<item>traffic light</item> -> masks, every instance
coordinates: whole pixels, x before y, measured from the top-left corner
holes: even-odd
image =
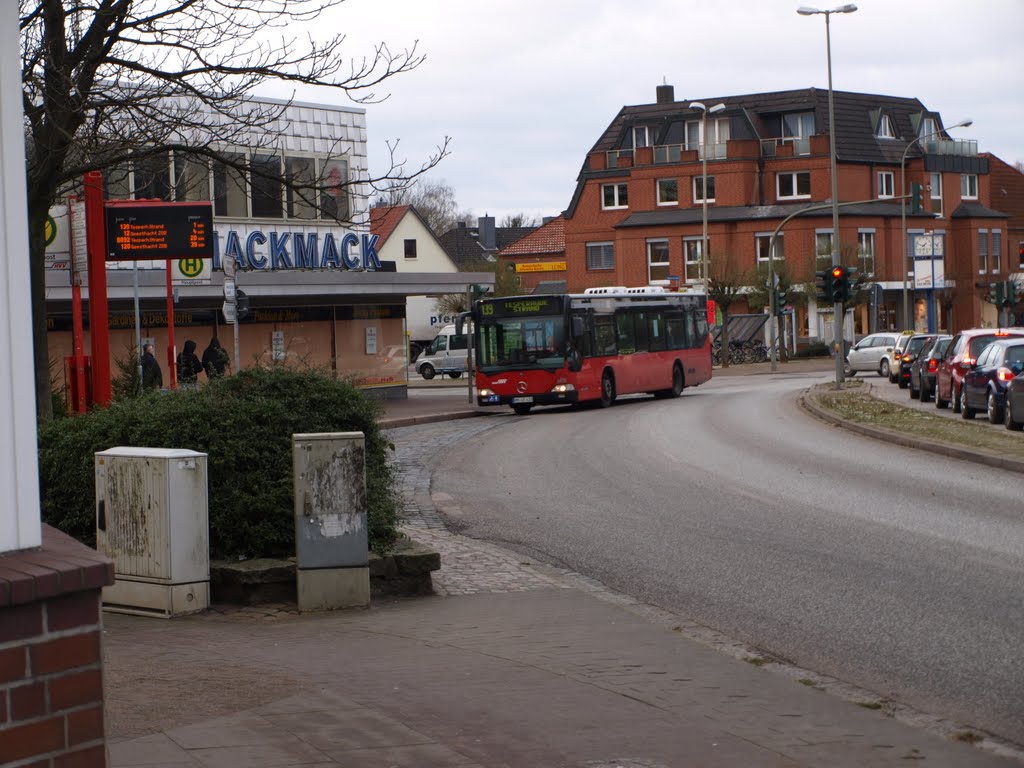
[[[916,183],[911,183],[910,204],[910,212],[913,214],[919,214],[923,213],[922,198],[922,184]]]
[[[859,288],[858,282],[860,279],[858,276],[858,269],[855,267],[845,267],[846,277],[846,300],[852,300],[855,296]]]
[[[992,289],[993,303],[995,306],[1000,307],[1006,306],[1006,284],[1001,281],[991,284]]]
[[[246,319],[250,313],[250,304],[248,295],[240,290],[236,290],[235,299],[236,310],[235,308],[236,319],[241,320]]]
[[[1005,299],[1007,307],[1012,307],[1016,305],[1019,299],[1019,294],[1018,287],[1015,281],[1009,279],[1006,283],[1006,292]]]
[[[846,271],[845,267],[836,265],[832,268],[829,274],[830,276],[830,298],[833,303],[842,303],[846,301],[848,297],[848,289]]]
[[[787,302],[788,297],[786,289],[779,285],[775,289],[775,298],[774,296],[776,314],[782,314],[783,308]]]
[[[815,272],[815,279],[816,299],[819,301],[830,301],[832,296],[829,286],[829,271],[824,270]]]

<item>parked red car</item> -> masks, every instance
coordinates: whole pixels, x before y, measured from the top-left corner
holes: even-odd
[[[937,369],[935,379],[935,402],[938,409],[946,408],[952,401],[954,413],[960,413],[962,405],[962,386],[964,377],[973,367],[979,354],[988,344],[997,339],[1009,337],[1024,337],[1024,328],[1001,329],[981,328],[965,330],[955,335]]]

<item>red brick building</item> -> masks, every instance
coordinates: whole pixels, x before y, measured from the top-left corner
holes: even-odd
[[[680,290],[702,290],[705,146],[707,175],[707,221],[710,273],[732,268],[754,280],[758,265],[767,266],[770,237],[786,217],[803,210],[780,230],[772,266],[791,282],[810,290],[811,301],[794,303],[796,335],[815,338],[831,325],[831,310],[817,307],[812,286],[818,257],[831,253],[832,218],[827,90],[811,89],[676,102],[672,86],[658,86],[656,103],[622,108],[586,156],[572,200],[564,215],[566,278],[568,291],[607,285],[679,284]],[[847,336],[883,328],[954,329],[996,323],[996,313],[976,283],[1008,279],[1021,270],[1017,239],[1024,240],[1024,176],[997,158],[978,153],[976,143],[949,135],[940,116],[913,98],[834,92],[838,197],[840,202],[839,245],[845,265],[856,266],[872,287],[870,300],[855,307],[847,321]],[[912,184],[922,184],[924,214],[905,214],[906,260],[901,192],[904,173],[908,195]],[[502,252],[513,263],[542,256]],[[743,301],[731,311],[746,311]]]

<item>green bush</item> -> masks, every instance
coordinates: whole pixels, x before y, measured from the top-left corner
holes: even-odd
[[[390,446],[377,425],[381,405],[351,385],[321,372],[272,367],[245,370],[236,375],[215,380],[198,391],[149,392],[79,416],[52,420],[40,429],[40,466],[43,520],[93,547],[95,543],[94,453],[117,446],[193,449],[208,454],[211,558],[278,557],[294,555],[294,529],[291,436],[296,433],[360,431],[365,437],[369,541],[372,550],[385,553],[395,540],[399,501],[389,460]]]

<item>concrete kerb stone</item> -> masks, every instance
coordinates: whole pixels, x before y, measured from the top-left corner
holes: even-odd
[[[930,442],[922,442],[919,438],[891,430],[846,420],[817,404],[812,388],[798,394],[798,401],[802,408],[817,418],[828,423],[871,438],[952,458],[963,460],[1016,472],[1024,474],[1024,461],[978,450]],[[872,384],[865,381],[866,393],[871,396]]]

